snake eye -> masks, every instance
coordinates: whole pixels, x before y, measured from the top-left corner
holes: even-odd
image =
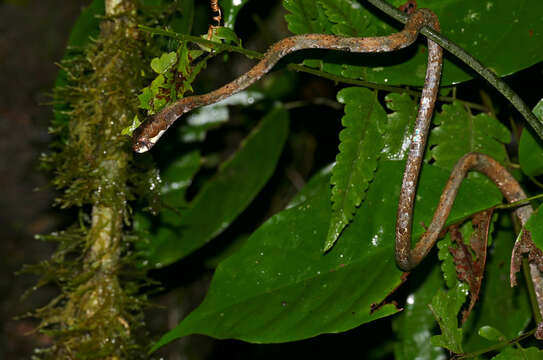
[[[133,150],[138,153],[142,153],[146,152],[151,148],[150,144],[147,141],[141,140],[136,142],[133,145]]]

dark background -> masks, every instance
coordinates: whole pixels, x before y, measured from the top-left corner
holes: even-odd
[[[57,72],[56,62],[61,59],[70,30],[82,7],[88,1],[78,0],[50,0],[16,1],[0,1],[0,238],[2,251],[0,257],[0,359],[9,360],[29,359],[34,348],[48,344],[50,339],[31,332],[37,323],[28,318],[17,320],[13,318],[47,303],[55,293],[54,288],[46,288],[33,293],[22,302],[21,297],[24,292],[34,286],[36,279],[30,276],[14,275],[25,264],[32,264],[48,258],[52,251],[52,245],[34,239],[34,234],[46,234],[58,228],[62,222],[59,212],[51,207],[54,192],[48,185],[47,175],[38,170],[40,153],[47,151],[49,138],[47,128],[52,115],[51,105],[47,105]]]

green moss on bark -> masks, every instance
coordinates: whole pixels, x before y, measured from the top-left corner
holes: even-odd
[[[106,16],[100,24],[100,35],[78,54],[60,64],[67,75],[68,84],[55,89],[55,101],[62,103],[63,112],[52,125],[51,132],[57,136],[50,153],[43,157],[43,164],[54,173],[53,184],[62,192],[55,203],[62,208],[78,207],[80,222],[65,230],[42,238],[58,242],[58,248],[50,260],[27,268],[42,275],[38,285],[53,282],[60,286],[60,294],[48,304],[33,314],[41,320],[39,330],[53,338],[53,346],[36,350],[36,359],[136,359],[144,357],[146,343],[144,334],[142,309],[146,306],[146,297],[140,294],[140,287],[147,282],[142,274],[124,278],[123,270],[134,269],[137,255],[132,254],[134,236],[130,233],[131,213],[129,203],[138,195],[152,191],[137,185],[146,183],[149,172],[135,166],[128,138],[121,135],[121,130],[129,125],[137,110],[137,93],[144,85],[143,70],[149,68],[144,35],[138,32],[137,25],[142,20],[137,18],[136,2],[131,0],[106,1]]]

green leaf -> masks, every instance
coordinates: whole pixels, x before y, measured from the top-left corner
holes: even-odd
[[[153,70],[154,71],[158,74],[164,74],[164,73],[175,65],[177,61],[177,56],[176,52],[171,52],[169,53],[164,53],[159,57],[161,58],[153,58],[150,65]]]
[[[495,328],[491,326],[486,325],[481,327],[478,331],[478,335],[490,341],[506,341],[505,335]]]
[[[511,288],[509,281],[509,266],[505,265],[510,263],[512,250],[516,235],[509,215],[504,213],[496,224],[496,229],[493,234],[494,241],[488,252],[485,273],[482,285],[480,298],[475,306],[472,314],[464,325],[464,340],[463,347],[465,351],[471,352],[494,345],[496,341],[490,341],[479,336],[478,331],[482,326],[490,326],[501,332],[509,340],[519,335],[531,321],[531,309],[526,288],[522,286]]]
[[[249,237],[249,234],[243,234],[238,236],[233,240],[229,242],[227,246],[219,252],[210,257],[206,258],[205,262],[205,266],[212,269],[216,268],[219,264],[221,262],[238,251],[245,243]]]
[[[195,150],[173,161],[161,175],[162,183],[160,190],[162,200],[167,206],[177,208],[182,208],[187,206],[185,195],[187,189],[191,184],[194,176],[200,168],[201,162],[200,152]]]
[[[222,11],[223,25],[228,28],[233,29],[235,24],[238,13],[241,9],[247,2],[249,0],[221,0],[219,1]]]
[[[318,4],[324,8],[324,12],[329,22],[333,23],[331,30],[333,34],[343,36],[364,36],[364,33],[368,33],[368,28],[371,22],[371,19],[368,12],[364,10],[358,2],[351,0],[340,1],[334,0],[317,0]]]
[[[290,202],[287,207],[287,209],[298,206],[309,199],[317,195],[326,186],[323,184],[329,185],[332,170],[335,164],[330,164],[322,169],[314,175],[310,179],[301,190]]]
[[[418,107],[408,94],[402,94],[390,93],[385,98],[386,107],[394,112],[387,115],[388,121],[388,125],[384,137],[384,144],[382,154],[386,159],[393,160],[401,160],[405,159],[408,151],[415,118],[416,118]]]
[[[455,287],[447,291],[440,289],[433,298],[430,308],[441,330],[442,334],[431,337],[431,343],[435,346],[439,346],[447,349],[457,354],[462,353],[462,329],[458,327],[458,314],[462,306],[466,299],[468,292],[468,288],[466,284],[458,282]]]
[[[145,87],[142,91],[138,96],[139,103],[140,101],[139,107],[143,109],[150,110],[152,109],[152,102],[154,97],[153,92],[150,87]]]
[[[283,7],[291,13],[284,16],[288,24],[288,28],[293,34],[314,33],[322,33],[326,31],[325,25],[327,20],[321,7],[317,6],[316,0],[283,0]]]
[[[339,153],[336,157],[336,165],[333,170],[331,179],[332,189],[332,214],[329,231],[324,247],[324,251],[328,251],[334,244],[342,232],[352,219],[357,207],[361,204],[374,174],[383,144],[382,135],[386,122],[386,113],[379,103],[376,93],[364,88],[352,87],[341,90],[337,95],[338,101],[345,104],[345,115],[342,119],[342,123],[345,128],[340,133]]]
[[[525,128],[522,132],[519,147],[519,160],[522,171],[529,176],[536,176],[543,175],[543,144],[537,135],[535,137],[530,128]],[[533,111],[539,120],[543,119],[543,99],[538,102]]]
[[[202,246],[226,229],[231,222],[245,209],[262,188],[274,171],[288,133],[288,114],[284,109],[276,108],[266,115],[259,126],[255,129],[243,143],[237,153],[229,160],[221,165],[215,177],[208,182],[204,186],[187,208],[182,210],[180,217],[175,211],[168,214],[168,222],[173,223],[172,217],[177,216],[176,226],[161,226],[152,237],[147,256],[148,262],[153,266],[161,266],[175,262]],[[174,197],[171,201],[179,201]]]
[[[525,229],[531,233],[532,239],[534,243],[539,249],[543,250],[543,216],[542,205],[533,213],[525,225]]]
[[[458,282],[454,260],[452,255],[449,249],[452,245],[452,241],[450,233],[447,233],[445,237],[441,239],[437,242],[438,252],[438,257],[441,262],[441,269],[443,278],[447,286],[447,288],[451,289],[455,287]]]
[[[460,102],[456,101],[449,105],[444,105],[441,113],[436,114],[434,122],[437,126],[432,130],[428,141],[430,148],[430,156],[435,161],[435,165],[447,169],[452,169],[456,163],[461,157],[470,152],[478,152],[486,154],[503,164],[507,159],[507,153],[504,145],[510,141],[510,132],[499,120],[486,114],[480,114],[476,116],[471,115]]]
[[[311,185],[319,188],[304,192],[307,200],[272,217],[253,234],[239,251],[218,266],[204,302],[175,328],[162,337],[154,346],[154,350],[177,338],[195,333],[208,335],[217,338],[234,338],[257,343],[272,343],[298,340],[324,333],[335,333],[348,330],[361,324],[395,313],[397,309],[391,304],[382,304],[383,299],[400,284],[402,273],[395,265],[393,248],[396,208],[404,163],[396,161],[383,161],[380,165],[373,184],[350,226],[343,232],[342,239],[328,254],[322,254],[322,242],[326,237],[331,210],[329,183],[319,180]],[[423,168],[415,211],[415,224],[429,223],[444,184],[449,176],[447,171],[428,165]],[[461,187],[459,196],[462,200],[455,203],[450,216],[450,223],[501,201],[501,195],[491,186],[467,180]],[[426,229],[421,226],[414,226],[414,238],[418,238]]]
[[[527,349],[519,348],[508,348],[499,354],[492,358],[492,360],[540,360],[543,356],[543,352],[535,347],[525,348]]]
[[[195,13],[194,4],[194,0],[178,0],[177,5],[178,13],[174,14],[173,18],[169,21],[169,26],[173,31],[185,34],[190,34],[192,29],[194,18],[194,11]]]
[[[192,90],[192,84],[196,77],[207,64],[208,57],[194,64],[193,61],[202,54],[202,50],[189,50],[186,42],[180,42],[177,52],[164,53],[158,58],[153,58],[150,65],[154,72],[159,73],[148,87],[143,88],[138,97],[140,103],[139,107],[148,110],[148,116],[157,113],[167,105],[183,97],[185,93]]]
[[[93,0],[88,7],[84,8],[72,28],[70,34],[67,45],[69,47],[81,47],[88,43],[90,39],[97,36],[99,32],[99,25],[101,21],[100,16],[105,14],[105,4],[104,0]]]
[[[443,35],[458,44],[488,67],[502,77],[537,63],[543,59],[543,23],[540,18],[543,8],[543,2],[538,0],[510,1],[505,0],[479,1],[449,0],[445,1],[425,0],[417,0],[418,8],[430,8],[439,18]],[[310,33],[327,33],[348,36],[372,36],[387,35],[401,30],[402,26],[393,21],[386,15],[362,1],[344,0],[284,0],[284,6],[291,13],[286,16],[289,30],[295,34]],[[382,84],[396,85],[400,84],[422,86],[424,81],[427,61],[426,40],[425,39],[405,50],[388,54],[364,55],[326,52],[325,56],[313,54],[313,65],[333,74],[366,80]],[[443,68],[442,85],[451,85],[471,79],[474,74],[463,63],[446,54]],[[397,7],[406,0],[393,0],[392,4]],[[349,13],[339,11],[355,4]],[[364,7],[356,7],[360,3]],[[394,28],[388,24],[394,24]]]
[[[226,40],[227,43],[232,43],[237,45],[241,45],[241,41],[235,32],[231,29],[227,27],[217,27],[214,32],[211,40],[215,41]],[[208,34],[204,35],[206,37],[207,35]]]
[[[124,135],[131,136],[134,130],[141,125],[142,122],[139,119],[137,115],[135,115],[132,122],[130,126],[125,128],[121,131],[121,135]]]
[[[430,342],[432,331],[435,326],[435,320],[428,306],[431,301],[434,294],[443,287],[443,283],[438,266],[433,266],[431,272],[424,274],[416,273],[424,276],[417,278],[416,277],[418,288],[407,296],[406,304],[402,313],[394,319],[392,324],[394,332],[396,333],[399,341],[394,345],[394,355],[396,360],[434,360],[446,357],[443,349],[433,346]],[[411,275],[409,284],[412,285],[414,279]]]

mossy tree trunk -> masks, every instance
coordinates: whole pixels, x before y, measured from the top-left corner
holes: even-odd
[[[67,85],[55,89],[55,99],[67,108],[56,121],[52,129],[58,137],[51,153],[44,158],[44,163],[55,172],[54,184],[64,192],[57,201],[62,208],[75,207],[81,220],[68,229],[45,237],[58,242],[59,246],[52,259],[32,268],[42,274],[41,284],[54,281],[61,287],[61,294],[46,306],[36,311],[36,316],[41,319],[40,331],[52,336],[53,346],[35,351],[40,358],[51,359],[135,359],[144,357],[142,337],[142,307],[146,300],[138,293],[142,279],[120,277],[122,271],[133,264],[130,224],[130,211],[128,203],[135,198],[135,184],[141,183],[146,174],[133,169],[133,157],[127,136],[121,136],[121,130],[129,125],[137,110],[136,94],[143,84],[142,71],[147,65],[143,50],[146,44],[137,29],[136,6],[133,0],[106,0],[105,5],[106,15],[100,25],[100,35],[77,55],[63,62],[62,67],[67,75]]]

